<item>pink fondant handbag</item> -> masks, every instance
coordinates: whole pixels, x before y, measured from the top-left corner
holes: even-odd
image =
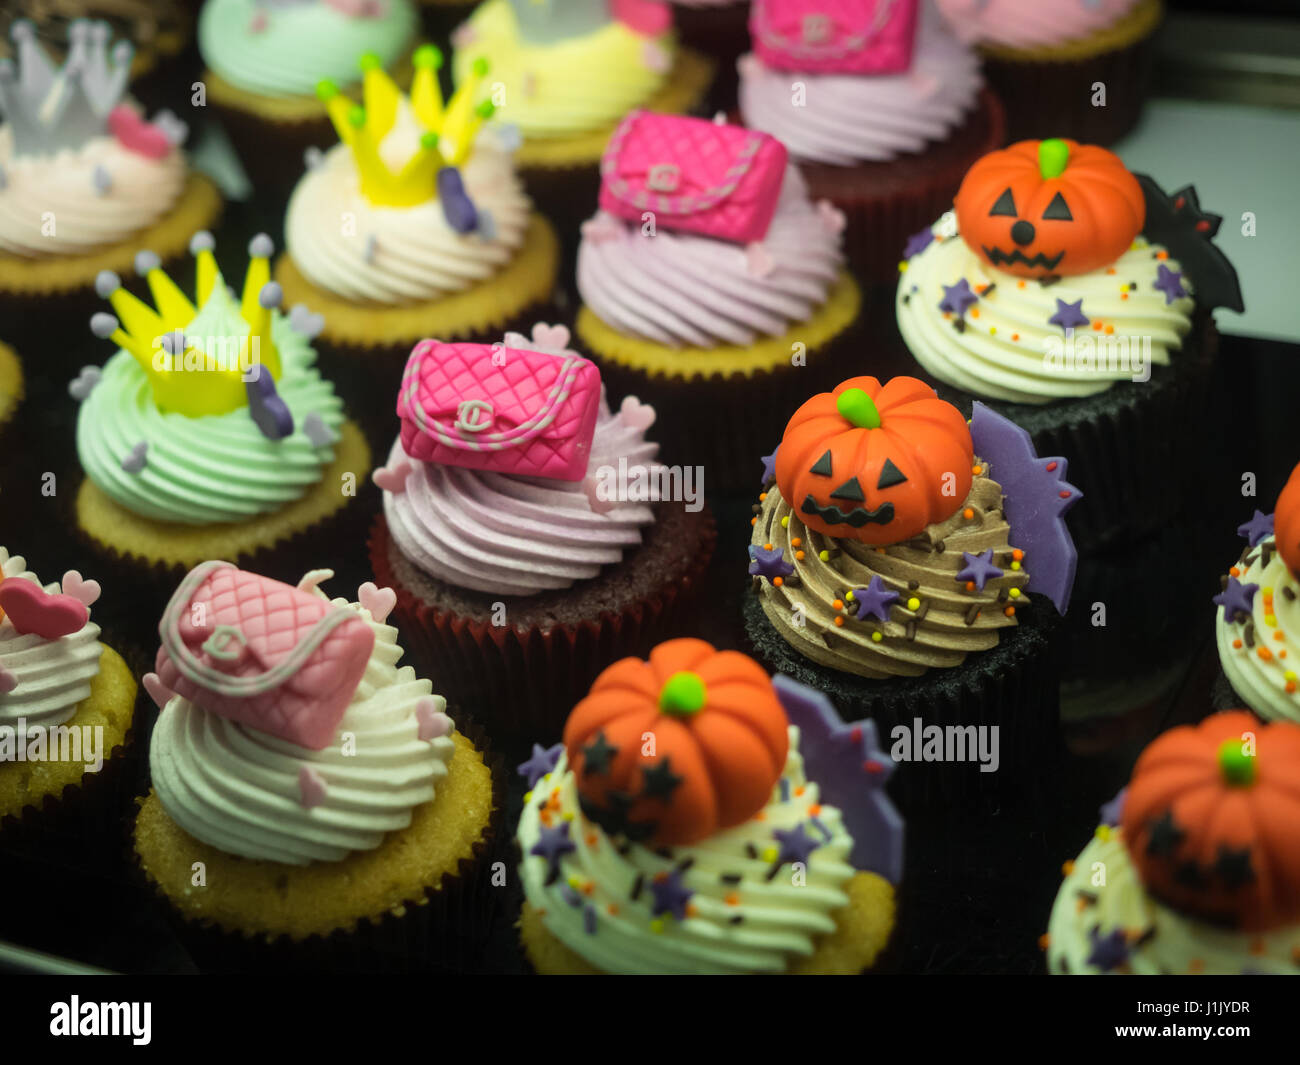
[[[600,400],[600,374],[594,363],[571,352],[556,354],[492,345],[424,340],[415,347],[405,369],[397,403],[403,448],[408,456],[422,461],[511,474],[575,481],[585,478]]]
[[[160,681],[170,690],[208,711],[313,750],[328,746],[364,672],[375,642],[372,628],[351,608],[335,606],[321,596],[239,569],[227,562],[210,561],[193,568],[170,599],[159,627],[162,644],[154,665]]]
[[[696,233],[744,244],[764,239],[778,203],[788,156],[785,146],[770,135],[736,126],[681,116],[635,111],[629,114],[611,137],[601,162],[602,181],[599,199],[600,209],[638,223],[646,211],[654,212],[656,228]]]
[[[917,0],[754,0],[749,23],[755,54],[768,68],[811,73],[888,74],[906,71],[911,65],[917,18]]]

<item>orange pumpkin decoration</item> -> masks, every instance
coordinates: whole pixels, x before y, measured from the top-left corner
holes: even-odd
[[[1140,184],[1115,154],[1102,148],[1059,138],[1040,141],[1023,141],[981,157],[968,171],[954,200],[958,227],[964,242],[987,264],[1014,275],[1031,278],[1083,274],[1113,264],[1130,246],[1145,222],[1145,200]]]
[[[684,638],[664,642],[653,649],[648,662],[631,656],[603,670],[588,694],[569,715],[563,739],[586,815],[607,830],[652,846],[690,844],[748,820],[768,802],[784,768],[788,751],[788,721],[767,673],[752,659],[736,651],[718,651],[703,640]]]
[[[1297,465],[1277,499],[1274,516],[1274,532],[1276,548],[1291,573],[1300,581],[1300,465]]]
[[[876,546],[897,543],[919,534],[927,525],[950,517],[966,498],[972,483],[973,446],[968,426],[958,409],[937,397],[933,389],[915,378],[895,377],[883,385],[874,377],[856,377],[843,382],[831,392],[818,394],[803,404],[788,422],[777,455],[775,473],[781,494],[809,528],[837,538],[854,538]]]
[[[1175,909],[1220,924],[1249,931],[1264,931],[1300,921],[1300,726],[1285,722],[1264,724],[1248,711],[1234,710],[1213,715],[1196,726],[1177,727],[1156,739],[1140,756],[1124,800],[1121,822],[1126,846],[1148,891]]]

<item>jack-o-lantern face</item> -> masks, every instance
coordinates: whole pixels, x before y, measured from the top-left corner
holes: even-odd
[[[957,408],[939,399],[932,388],[912,377],[896,377],[882,386],[874,377],[857,377],[841,383],[833,392],[816,395],[801,406],[787,424],[776,459],[776,480],[782,496],[810,529],[838,538],[858,539],[874,546],[897,543],[919,534],[927,525],[949,518],[967,497],[972,481],[973,447],[968,426]]]
[[[1300,465],[1297,465],[1279,496],[1275,507],[1274,524],[1275,543],[1278,552],[1292,574],[1300,581]]]
[[[959,230],[969,247],[987,264],[1017,276],[1035,278],[1084,274],[1111,264],[1128,249],[1145,222],[1145,201],[1140,185],[1116,155],[1102,148],[1061,139],[1023,141],[980,158],[968,171],[954,201]]]

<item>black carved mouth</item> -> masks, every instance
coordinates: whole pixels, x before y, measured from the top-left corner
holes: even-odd
[[[1007,253],[996,247],[984,246],[983,250],[990,263],[997,266],[1019,263],[1031,267],[1040,267],[1050,272],[1055,269],[1063,257],[1064,251],[1058,253],[1053,257],[1049,257],[1040,252],[1031,257],[1027,257],[1017,248]]]
[[[845,524],[852,528],[859,528],[872,523],[887,524],[894,519],[894,502],[885,502],[873,509],[858,507],[845,511],[832,504],[818,505],[813,496],[809,493],[800,508],[803,513],[815,516],[832,525]]]

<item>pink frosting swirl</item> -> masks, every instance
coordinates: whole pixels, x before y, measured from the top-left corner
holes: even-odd
[[[937,0],[939,9],[962,40],[1021,48],[1057,45],[1082,38],[1114,24],[1135,7],[1139,0]]]
[[[487,472],[420,462],[405,455],[399,438],[393,445],[388,462],[390,467],[405,459],[412,465],[402,492],[384,492],[384,509],[390,533],[403,554],[426,574],[457,587],[492,594],[520,596],[556,589],[596,576],[603,566],[621,561],[624,551],[641,543],[641,529],[655,520],[650,504],[593,501],[594,487],[587,482],[567,482]],[[645,408],[626,399],[624,409],[614,414],[603,399],[590,451],[589,482],[602,467],[617,467],[623,458],[630,472],[637,466],[654,469],[658,445],[645,439]]]
[[[912,68],[903,74],[874,76],[803,74],[768,69],[752,53],[740,59],[739,105],[745,124],[778,137],[796,159],[845,166],[864,161],[889,161],[903,154],[921,152],[927,144],[946,139],[974,107],[982,82],[977,54],[954,37],[927,8],[918,30]],[[802,83],[802,100],[796,104],[796,83]]]
[[[841,268],[840,235],[844,219],[827,204],[810,202],[803,178],[794,167],[788,167],[775,215],[761,244],[746,247],[723,240],[659,229],[654,236],[643,236],[640,223],[625,222],[601,211],[584,225],[577,266],[577,286],[584,303],[609,326],[623,334],[674,347],[710,348],[722,345],[745,345],[762,336],[781,336],[795,323],[807,321],[823,303]]]

